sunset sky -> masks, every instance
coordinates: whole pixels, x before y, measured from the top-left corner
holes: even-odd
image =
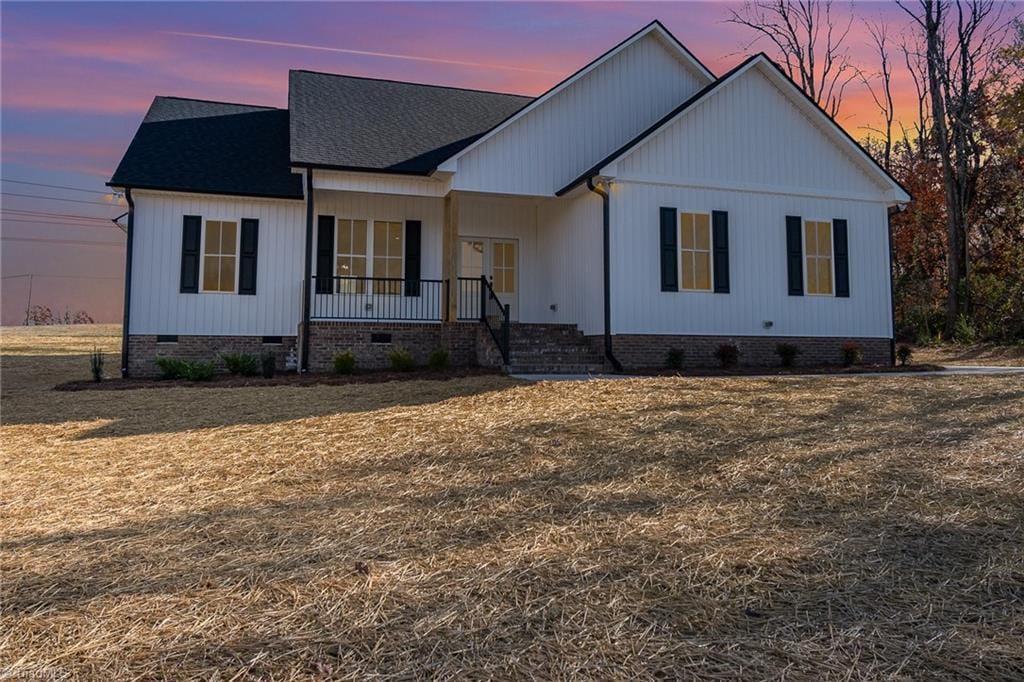
[[[117,227],[94,218],[113,218],[125,209],[104,202],[104,187],[155,94],[174,95],[286,107],[288,69],[297,68],[537,95],[654,18],[658,18],[715,73],[723,72],[760,47],[744,49],[752,36],[739,27],[725,23],[731,3],[598,3],[588,4],[378,3],[374,4],[266,3],[2,3],[2,16],[2,227],[2,324],[20,324],[24,318],[29,279],[18,275],[34,274],[31,301],[63,311],[84,309],[99,321],[120,320],[125,236]],[[907,25],[903,13],[892,3],[857,3],[849,44],[853,60],[869,69],[876,67],[861,19],[889,21],[896,35]],[[864,87],[851,88],[839,122],[860,138],[877,117]],[[913,86],[903,71],[896,73],[897,104],[908,105]]]

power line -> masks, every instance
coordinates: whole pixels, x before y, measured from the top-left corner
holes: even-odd
[[[6,241],[29,242],[48,243],[74,245],[99,246],[124,247],[124,244],[117,242],[56,239],[24,237],[15,237],[1,236],[0,240]]]
[[[106,222],[112,218],[93,216],[88,216],[73,214],[54,213],[15,209],[4,208],[1,212],[22,215],[39,216],[53,218],[71,218],[91,220]]]
[[[98,205],[105,206],[118,206],[120,205],[109,202],[101,202],[60,198],[41,195],[9,192],[0,192],[1,195],[26,198],[41,199],[73,203]]]
[[[105,280],[121,280],[121,277],[107,276],[64,275],[41,274],[35,273],[26,273],[14,275],[6,275],[0,278],[4,280],[9,279],[32,277],[47,278],[70,279],[82,279]]]
[[[102,224],[102,223],[91,224],[62,222],[38,220],[4,219],[4,223],[12,223],[31,224],[64,227],[103,228],[111,228],[120,230],[121,228],[113,223]]]
[[[57,189],[83,192],[93,194],[104,194],[109,193],[108,190],[100,190],[100,191],[82,188],[67,186],[17,180],[3,178],[1,182],[8,183],[12,183]]]

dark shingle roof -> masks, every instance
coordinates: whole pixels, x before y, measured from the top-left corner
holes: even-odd
[[[170,97],[156,97],[108,185],[251,196],[303,198],[301,176],[290,172],[288,141],[289,112],[282,109]]]
[[[303,165],[425,174],[532,101],[530,97],[464,89],[292,70],[289,79],[291,162]]]

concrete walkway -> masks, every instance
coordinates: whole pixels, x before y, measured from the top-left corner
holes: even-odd
[[[726,378],[745,379],[786,378],[818,378],[822,379],[842,377],[943,376],[968,375],[983,375],[1024,374],[1024,367],[976,366],[951,365],[935,371],[877,372],[868,372],[856,374],[799,374],[777,375],[773,374],[757,375],[743,375],[710,377],[706,376],[689,378]],[[644,375],[614,374],[601,373],[589,375],[585,374],[510,374],[511,378],[533,381],[583,381],[601,379],[619,379],[642,378]]]

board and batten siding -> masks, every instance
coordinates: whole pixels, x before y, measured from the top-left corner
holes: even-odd
[[[444,215],[444,199],[418,196],[389,195],[352,192],[340,192],[316,190],[314,194],[315,215],[331,215],[338,219],[377,221],[396,221],[404,224],[406,220],[421,220],[421,279],[441,279],[442,230]],[[317,231],[314,226],[313,253],[317,252]],[[313,274],[317,274],[314,257]],[[368,259],[372,260],[374,254],[368,253]]]
[[[577,325],[587,335],[603,333],[603,219],[601,198],[594,193],[586,192],[572,198],[541,200],[539,216],[539,231],[540,246],[538,253],[541,282],[540,287],[545,293],[547,303],[536,321]],[[557,310],[550,310],[550,303],[556,304]]]
[[[456,174],[452,180],[452,189],[540,196],[551,196],[613,150],[627,142],[703,86],[705,81],[656,35],[647,35],[624,49],[549,99],[526,113],[458,159]]]
[[[612,316],[613,334],[671,334],[760,336],[890,337],[891,325],[887,209],[884,203],[741,191],[716,190],[627,182],[612,184]],[[728,211],[729,222],[730,294],[685,291],[665,292],[660,290],[659,208],[664,205],[691,212]],[[785,217],[790,214],[817,220],[844,219],[848,220],[850,297],[788,295]],[[764,320],[774,323],[765,329]]]
[[[300,284],[303,272],[303,245],[305,233],[304,202],[177,193],[161,193],[136,190],[133,194],[135,205],[130,334],[225,335],[295,335],[300,318]],[[204,219],[241,221],[244,217],[259,219],[256,295],[217,293],[180,294],[182,224],[184,215],[199,215]]]
[[[813,195],[881,200],[886,189],[865,172],[864,161],[854,158],[839,146],[817,123],[812,121],[759,70],[770,66],[757,65],[715,91],[616,163],[614,175],[620,179],[768,191],[797,192]]]

